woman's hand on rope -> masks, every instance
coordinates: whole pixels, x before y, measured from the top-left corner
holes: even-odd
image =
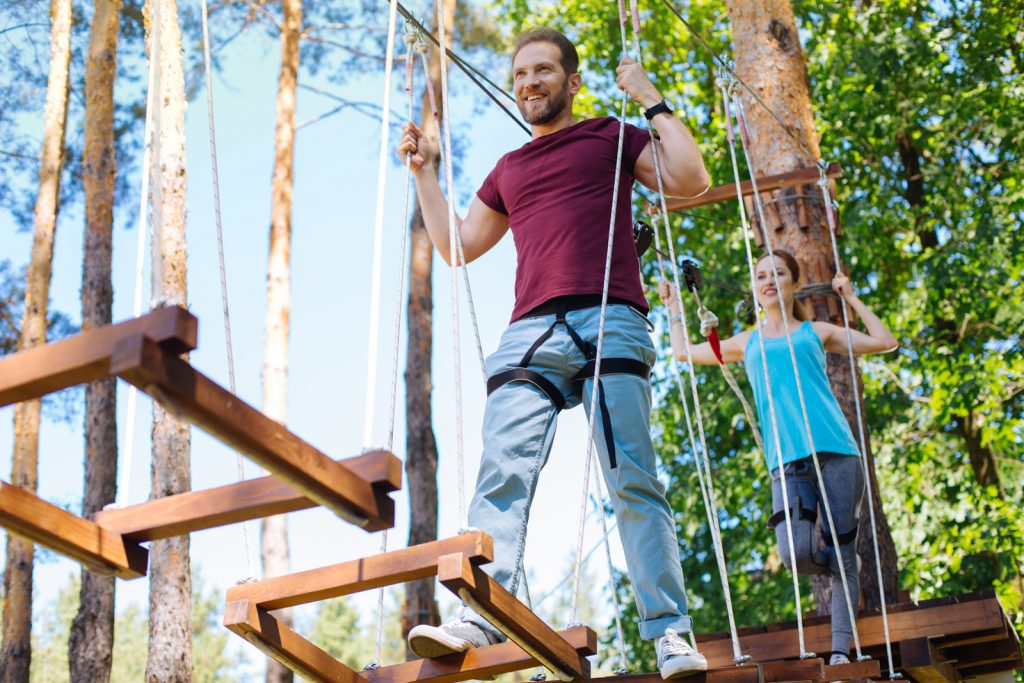
[[[848,277],[844,274],[840,272],[832,279],[832,287],[834,292],[849,303],[856,298],[856,293]]]
[[[628,58],[623,58],[616,70],[616,81],[619,89],[627,93],[634,101],[646,110],[662,101],[663,97],[653,84],[641,65]]]
[[[433,160],[434,150],[429,140],[425,138],[422,132],[411,120],[403,126],[403,135],[396,151],[403,164],[408,159],[412,172],[417,172]]]

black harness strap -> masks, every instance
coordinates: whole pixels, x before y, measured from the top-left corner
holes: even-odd
[[[846,532],[837,532],[836,534],[838,541],[841,546],[844,546],[856,540],[858,533],[858,527],[854,527]],[[834,547],[831,534],[823,534],[823,540],[825,544],[830,547]]]
[[[795,503],[791,508],[791,518],[800,518],[808,521],[814,524],[817,520],[817,511],[800,506],[798,509]],[[785,508],[771,515],[768,521],[769,526],[773,528],[777,526],[785,521]]]
[[[582,369],[572,378],[573,392],[578,398],[582,397],[584,380],[594,378],[596,363],[596,346],[581,337],[565,320],[567,309],[564,304],[560,304],[555,312],[556,318],[550,327],[532,344],[516,367],[493,375],[487,381],[487,391],[489,395],[506,384],[519,381],[533,384],[546,394],[558,413],[566,406],[566,399],[552,382],[539,373],[529,369],[528,366],[537,350],[551,337],[557,325],[562,324],[574,343],[587,360]],[[631,374],[649,381],[651,368],[641,361],[627,358],[602,358],[602,374]],[[611,419],[602,382],[598,379],[597,386],[604,436],[608,449],[610,468],[617,468],[617,461]]]

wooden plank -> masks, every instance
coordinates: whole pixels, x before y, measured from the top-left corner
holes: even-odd
[[[360,675],[276,619],[266,611],[249,602],[228,602],[225,611],[224,624],[228,629],[244,638],[263,652],[294,672],[312,681],[339,683],[366,683]]]
[[[367,671],[362,674],[370,683],[404,683],[429,679],[433,683],[452,683],[475,679],[488,679],[502,674],[519,671],[540,665],[538,661],[512,641],[501,644],[471,649],[466,652],[433,659],[420,659]],[[597,636],[593,630],[583,625],[560,631],[559,635],[582,655],[587,656],[597,654]],[[748,681],[730,681],[721,683],[758,683],[756,679]],[[616,677],[617,682],[627,677]],[[661,683],[660,674],[657,680]]]
[[[700,197],[688,198],[665,198],[668,211],[679,211],[725,201],[736,200],[736,183],[727,183],[711,188]],[[798,185],[803,185],[817,182],[820,176],[817,166],[809,168],[801,168],[785,173],[762,177],[757,179],[759,192],[763,193]],[[829,178],[833,178],[842,175],[841,165],[835,162],[830,164],[826,172]],[[752,183],[749,179],[741,182],[743,196],[753,195]]]
[[[847,664],[829,665],[824,665],[824,680],[831,681],[853,681],[867,679],[875,679],[880,678],[881,674],[880,661],[872,659],[859,662],[852,662]]]
[[[375,491],[371,484],[298,437],[282,425],[263,414],[208,378],[181,359],[166,352],[150,339],[139,335],[121,340],[115,347],[110,364],[111,371],[155,398],[180,418],[193,423],[242,453],[304,495],[359,527],[386,528],[393,526],[393,515],[387,516],[386,494]]]
[[[75,560],[94,573],[129,579],[144,576],[148,566],[148,551],[135,543],[125,541],[120,535],[40,499],[32,493],[0,480],[0,524],[14,534]]]
[[[454,553],[440,558],[438,562],[438,578],[442,584],[478,613],[489,621],[510,639],[552,671],[560,680],[577,682],[589,680],[590,674],[590,663],[543,621],[483,571],[471,563],[469,558],[462,553]]]
[[[493,540],[480,530],[459,536],[319,568],[235,586],[228,589],[226,601],[247,601],[272,610],[309,603],[436,575],[438,570],[438,558],[454,553],[460,553],[475,564],[493,561]]]
[[[109,375],[109,358],[116,343],[126,337],[144,334],[165,347],[170,353],[180,354],[196,348],[198,322],[186,309],[176,306],[169,306],[156,309],[144,316],[113,325],[107,326],[0,358],[0,407],[35,398],[73,386],[101,379]]]
[[[1021,658],[1020,646],[1015,637],[1007,633],[1003,640],[985,643],[979,643],[942,649],[943,656],[956,664],[957,669],[963,673],[964,669],[1002,661],[1017,660]]]
[[[909,640],[938,635],[954,635],[1004,627],[1004,614],[995,597],[963,603],[896,611],[889,614],[890,633],[893,641]],[[795,628],[791,630],[768,631],[746,635],[742,639],[744,653],[751,655],[755,661],[763,661],[799,655]],[[711,667],[722,667],[730,665],[733,657],[731,641],[726,633],[724,638],[711,640],[698,636],[699,649],[707,658]],[[877,613],[858,618],[858,631],[863,649],[881,645],[885,642],[881,616]],[[831,649],[831,627],[826,623],[805,625],[806,646],[809,651],[824,652]]]
[[[680,680],[686,683],[763,683],[760,677],[760,669],[755,665],[745,665],[709,669],[708,671],[691,674]],[[593,678],[591,683],[664,683],[660,673],[642,673]]]
[[[824,661],[819,658],[807,658],[809,659],[767,662],[758,665],[762,670],[763,683],[781,683],[797,681],[819,681],[824,680]]]
[[[933,638],[935,645],[941,649],[984,643],[989,643],[1007,638],[1008,634],[1008,628],[1005,624],[997,628],[937,637]]]
[[[220,487],[169,496],[122,508],[113,508],[97,513],[95,519],[97,523],[134,541],[139,542],[171,537],[230,524],[316,507],[316,503],[275,477],[269,476]],[[337,461],[357,476],[369,482],[378,493],[387,493],[401,488],[402,462],[386,451],[373,451],[362,455]],[[388,519],[394,517],[394,501],[386,496],[381,499],[381,510]],[[371,531],[379,525],[371,524],[364,528]]]
[[[958,683],[961,679],[955,667],[945,659],[932,642],[927,638],[917,638],[898,642],[900,662],[899,668],[918,683]]]

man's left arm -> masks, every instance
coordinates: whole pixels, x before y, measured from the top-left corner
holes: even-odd
[[[670,111],[664,111],[654,115],[652,119],[660,138],[656,142],[664,192],[667,196],[692,197],[701,194],[708,189],[710,182],[700,151],[693,136],[685,124]],[[653,84],[642,67],[626,57],[618,66],[616,79],[620,89],[625,92],[646,111],[663,101],[663,96]],[[658,190],[652,146],[649,141],[634,165],[634,176],[643,184],[654,191]]]

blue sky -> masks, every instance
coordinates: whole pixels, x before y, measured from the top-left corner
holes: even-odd
[[[373,228],[380,123],[350,110],[300,130],[296,141],[292,255],[293,299],[290,354],[288,425],[292,430],[335,458],[359,453],[362,443]],[[278,49],[268,41],[245,38],[237,40],[214,83],[221,193],[238,394],[259,407],[275,95]],[[189,288],[190,309],[200,319],[200,343],[192,364],[226,386],[228,381],[220,299],[205,98],[201,92],[187,113]],[[552,456],[539,487],[527,549],[527,564],[535,597],[561,582],[574,551],[586,440],[586,423],[581,409],[562,414]],[[453,359],[449,272],[439,258],[435,263],[434,426],[440,450],[441,536],[453,535],[459,526],[456,476]],[[453,100],[453,127],[468,143],[459,191],[469,197],[500,155],[527,140],[518,127],[493,106],[476,115],[462,76],[452,75],[461,95]],[[384,442],[390,377],[392,335],[400,239],[407,223],[402,214],[403,169],[392,163],[388,170],[375,444]],[[321,509],[289,515],[294,571],[377,553],[380,538],[352,528]],[[40,437],[40,496],[80,511],[83,449],[80,419],[73,425],[45,422]],[[484,352],[493,351],[511,313],[515,252],[508,237],[470,268]],[[192,560],[201,566],[206,585],[222,590],[248,574],[240,525],[192,535]],[[59,218],[51,306],[78,319],[83,225],[80,211],[68,211]],[[463,296],[462,341],[464,444],[467,492],[471,491],[479,458],[484,388]],[[195,490],[236,481],[235,454],[199,430],[193,430],[192,485]],[[115,321],[131,317],[137,234],[133,226],[118,226],[114,242]],[[149,400],[141,398],[128,503],[145,501],[149,488]],[[36,568],[36,607],[41,610],[78,566],[51,554]],[[22,265],[28,261],[31,235],[17,232],[7,216],[0,216],[1,257]],[[382,101],[380,74],[351,81],[343,92],[353,100]],[[13,409],[0,409],[0,477],[10,473]],[[333,105],[317,94],[300,90],[297,121],[311,119]],[[118,605],[146,604],[147,579],[118,583]],[[389,539],[392,547],[404,545],[409,515],[405,491],[397,493],[399,523]],[[400,379],[395,451],[404,458],[403,387]],[[127,384],[119,387],[120,440],[124,438]],[[405,110],[399,75],[392,109]],[[592,562],[603,586],[607,578],[602,557]],[[587,549],[599,538],[596,522],[587,531]],[[246,463],[248,476],[256,476],[256,466]],[[372,595],[363,600],[369,618]]]

